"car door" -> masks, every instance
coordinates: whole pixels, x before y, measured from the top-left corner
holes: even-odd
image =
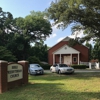
[[[59,67],[58,63],[55,68],[55,71],[58,72]]]
[[[57,64],[54,64],[52,68],[52,72],[56,72],[56,68]]]

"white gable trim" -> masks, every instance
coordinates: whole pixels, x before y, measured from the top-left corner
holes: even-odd
[[[66,37],[54,45],[50,48],[48,50],[52,48],[56,45],[62,41],[69,41],[71,38],[67,36],[68,37]],[[83,46],[89,49],[90,48],[84,45]],[[81,43],[81,45],[82,45],[82,44]]]
[[[53,47],[62,41],[69,41],[70,38],[68,36],[66,37],[54,45],[50,48],[49,49],[53,48]]]
[[[68,46],[69,45],[65,45],[63,46],[57,50],[52,53],[54,54],[79,54],[80,52],[73,48]]]

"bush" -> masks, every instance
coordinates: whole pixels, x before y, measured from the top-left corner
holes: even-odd
[[[85,69],[89,67],[85,65],[71,65],[71,67],[73,67],[75,69]]]
[[[49,70],[51,65],[47,64],[40,63],[40,65],[43,69],[48,70]]]
[[[31,56],[27,59],[31,65],[31,63],[36,63],[40,64],[40,60],[36,57],[35,56]]]
[[[29,64],[33,64],[31,63],[35,64],[35,63],[40,65],[43,69],[45,69],[49,70],[51,65],[47,64],[45,64],[41,63],[39,59],[38,58],[34,56],[31,56],[26,60],[29,61]]]

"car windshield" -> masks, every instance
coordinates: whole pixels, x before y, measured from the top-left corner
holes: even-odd
[[[41,67],[41,66],[37,64],[33,64],[29,66],[32,68]]]
[[[60,67],[68,67],[68,65],[64,64],[59,64]]]

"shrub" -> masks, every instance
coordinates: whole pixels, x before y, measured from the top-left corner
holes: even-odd
[[[31,56],[27,59],[31,65],[31,63],[36,63],[40,64],[40,60],[36,57],[35,56]]]
[[[85,65],[71,65],[71,67],[73,67],[75,69],[85,69],[89,67]]]
[[[45,69],[49,70],[51,65],[47,64],[40,63],[40,66],[44,69]]]

